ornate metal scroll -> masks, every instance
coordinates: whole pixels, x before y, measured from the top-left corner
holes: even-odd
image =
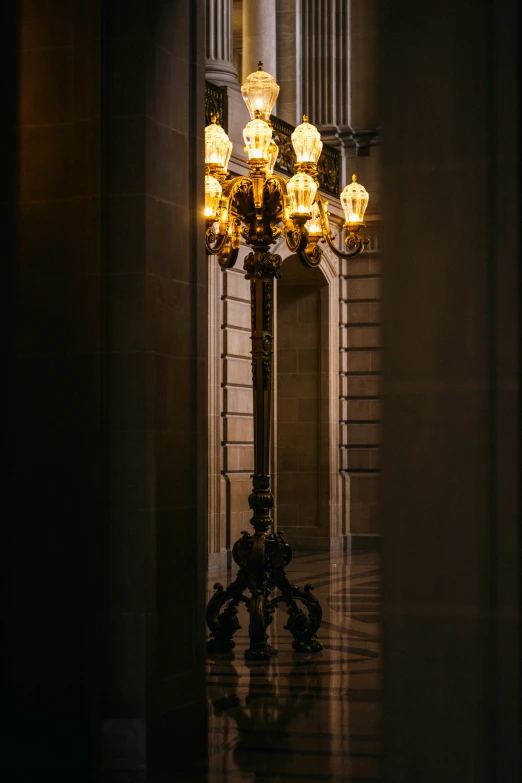
[[[321,155],[318,162],[317,170],[317,174],[319,182],[319,189],[327,192],[333,195],[337,198],[340,191],[340,155],[339,150],[324,143]]]
[[[205,84],[206,89],[205,102],[205,115],[206,125],[210,125],[211,123],[215,122],[226,130],[228,123],[228,98],[226,90],[207,81]]]

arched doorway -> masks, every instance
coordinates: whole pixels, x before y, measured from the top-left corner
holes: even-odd
[[[333,402],[337,397],[336,380],[339,369],[331,364],[338,355],[337,346],[332,344],[337,331],[337,316],[333,304],[337,302],[337,276],[327,274],[320,268],[312,269],[304,268],[294,254],[284,260],[282,278],[278,281],[277,292],[276,348],[277,364],[275,435],[277,470],[277,526],[284,531],[295,550],[330,551],[332,539],[337,540],[339,523],[338,492],[338,408]],[[331,329],[332,317],[336,318],[335,329]]]

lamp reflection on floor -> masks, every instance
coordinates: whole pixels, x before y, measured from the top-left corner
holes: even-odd
[[[378,558],[375,554],[363,553],[349,556],[305,554],[297,556],[291,565],[291,578],[299,587],[313,580],[325,614],[323,625],[324,650],[318,655],[295,653],[285,629],[288,615],[283,611],[275,611],[270,636],[281,652],[269,662],[244,660],[243,653],[250,640],[245,621],[246,611],[241,607],[235,655],[211,655],[208,663],[209,741],[208,758],[191,767],[191,776],[186,773],[182,783],[350,783],[356,781],[378,781],[380,773],[380,677],[381,655],[379,624],[380,587]],[[215,578],[213,574],[208,585],[211,591]]]
[[[268,666],[251,664],[246,696],[238,694],[239,674],[232,662],[211,664],[211,672],[214,667],[219,674],[218,692],[211,702],[214,716],[221,719],[226,712],[237,730],[236,737],[229,736],[233,749],[232,756],[236,770],[255,775],[252,780],[257,781],[275,773],[282,775],[295,767],[296,756],[302,754],[302,747],[295,747],[295,738],[292,728],[304,718],[309,720],[315,706],[315,700],[322,695],[322,682],[316,661],[307,660],[308,656],[296,656],[288,675],[289,682],[299,683],[281,687],[281,680],[273,676],[275,671]],[[223,736],[220,731],[215,739],[223,751]]]

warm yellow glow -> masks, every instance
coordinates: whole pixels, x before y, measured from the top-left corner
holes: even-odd
[[[220,203],[222,192],[221,183],[213,177],[209,175],[205,175],[205,208],[204,213],[206,218],[215,218],[217,215]]]
[[[205,164],[216,164],[220,166],[226,171],[228,164],[232,150],[232,143],[223,128],[214,122],[205,128]]]
[[[243,132],[244,139],[249,159],[259,159],[268,160],[270,145],[272,138],[272,128],[262,119],[256,118],[247,124]]]
[[[266,169],[268,175],[272,175],[279,153],[279,149],[275,141],[273,139],[270,143],[268,150],[268,157]]]
[[[291,136],[292,143],[298,163],[311,163],[316,164],[320,156],[323,145],[320,134],[316,127],[308,122],[308,117],[304,115],[304,122],[300,125],[296,127]]]
[[[369,195],[365,188],[357,181],[357,177],[354,173],[351,183],[345,187],[340,196],[342,207],[345,214],[345,220],[347,224],[352,223],[361,223],[369,200]]]
[[[257,71],[250,74],[241,88],[242,95],[248,108],[251,117],[254,118],[257,111],[262,120],[268,121],[273,107],[279,93],[279,88],[273,76],[262,70],[261,62],[260,67]]]
[[[312,177],[305,173],[299,172],[290,179],[287,184],[287,190],[290,202],[292,214],[298,214],[302,215],[311,213],[312,207],[316,194],[317,186]]]
[[[313,237],[322,235],[322,230],[321,226],[319,208],[317,203],[313,203],[312,207],[310,220],[306,223],[306,227],[309,235]]]

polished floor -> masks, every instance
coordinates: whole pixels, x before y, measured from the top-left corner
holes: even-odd
[[[379,621],[380,581],[378,559],[374,554],[359,553],[351,556],[304,555],[295,557],[288,570],[291,580],[300,587],[312,581],[324,612],[320,638],[324,645],[323,653],[313,656],[292,653],[290,634],[284,630],[285,612],[279,610],[270,629],[270,641],[280,652],[269,664],[245,663],[243,652],[248,643],[246,612],[242,629],[236,633],[235,658],[230,660],[209,657],[207,674],[209,711],[209,741],[207,758],[178,773],[179,783],[351,783],[380,780],[380,691],[381,651]],[[209,596],[215,582],[229,582],[230,573],[211,573]]]

